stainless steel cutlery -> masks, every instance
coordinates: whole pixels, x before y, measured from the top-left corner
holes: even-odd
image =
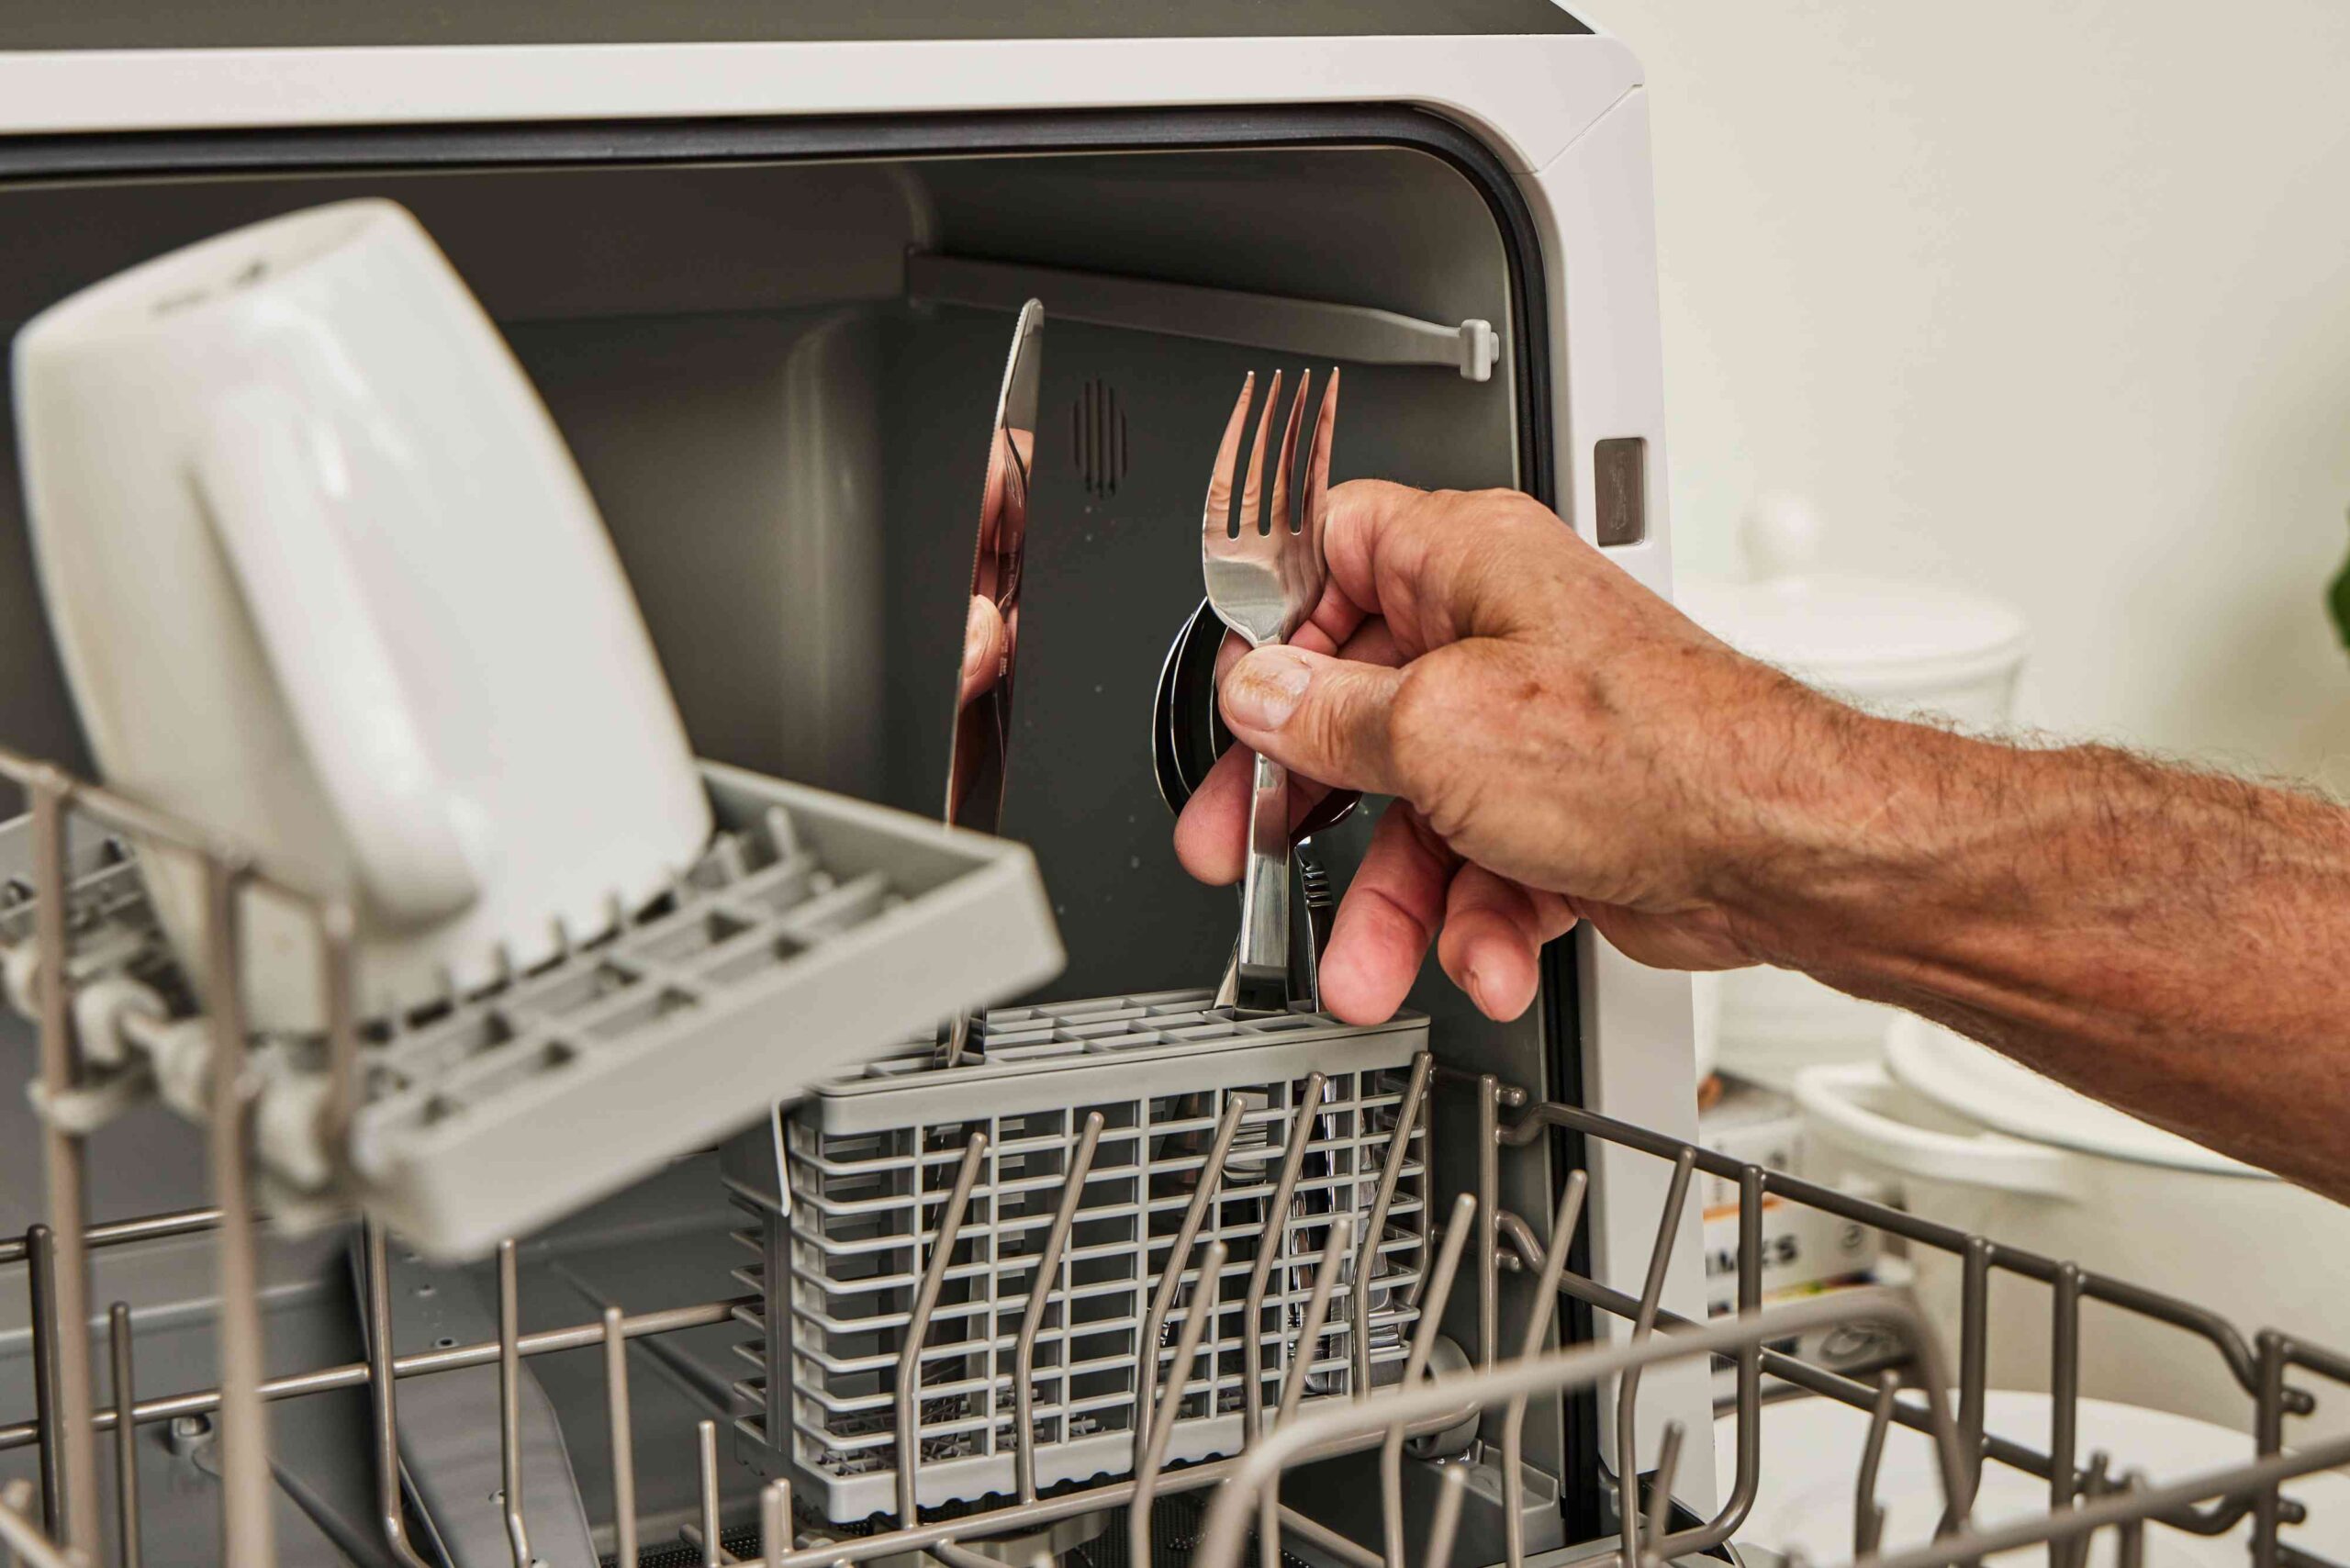
[[[1282,377],[1275,372],[1261,409],[1245,476],[1241,475],[1240,449],[1255,396],[1255,375],[1246,376],[1212,470],[1203,521],[1202,557],[1208,599],[1221,622],[1257,648],[1285,643],[1319,599],[1326,577],[1323,541],[1330,444],[1335,424],[1338,375],[1333,368],[1308,441],[1302,472],[1296,470],[1297,440],[1309,400],[1311,375],[1302,375],[1267,481],[1267,456]],[[1290,841],[1287,769],[1259,754],[1254,760],[1234,1006],[1247,1014],[1289,1010]],[[1241,478],[1237,516],[1232,507],[1236,476]]]

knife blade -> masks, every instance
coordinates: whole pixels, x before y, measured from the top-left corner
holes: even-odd
[[[989,436],[989,454],[956,682],[955,711],[944,812],[946,823],[995,834],[1001,828],[1007,775],[1019,628],[1019,610],[1041,379],[1042,304],[1030,298],[1019,313]],[[970,1016],[961,1014],[944,1026],[938,1054],[939,1065],[956,1067],[969,1054]]]

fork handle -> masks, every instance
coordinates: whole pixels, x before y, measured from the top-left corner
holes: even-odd
[[[1289,1005],[1290,869],[1288,775],[1283,766],[1260,755],[1255,756],[1235,1005],[1247,1013],[1286,1013]]]

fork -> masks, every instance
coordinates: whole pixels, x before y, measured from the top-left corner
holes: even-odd
[[[1260,413],[1236,521],[1231,510],[1241,442],[1254,398],[1255,374],[1248,374],[1219,448],[1206,498],[1201,547],[1207,596],[1220,620],[1256,649],[1283,643],[1307,617],[1320,597],[1326,576],[1323,527],[1339,375],[1332,369],[1304,457],[1299,527],[1292,528],[1291,490],[1297,440],[1310,392],[1311,373],[1303,374],[1288,416],[1270,486],[1270,520],[1265,516],[1265,460],[1282,378],[1276,371]],[[1288,777],[1282,766],[1260,755],[1255,756],[1234,1005],[1239,1013],[1281,1013],[1289,1009],[1290,864]]]

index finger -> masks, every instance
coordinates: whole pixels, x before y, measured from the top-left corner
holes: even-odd
[[[1548,508],[1516,491],[1427,491],[1386,481],[1358,478],[1330,490],[1325,549],[1330,580],[1314,621],[1339,626],[1372,615],[1386,620],[1405,659],[1475,636],[1505,636],[1526,628],[1546,599],[1541,588],[1596,563],[1598,554]]]

